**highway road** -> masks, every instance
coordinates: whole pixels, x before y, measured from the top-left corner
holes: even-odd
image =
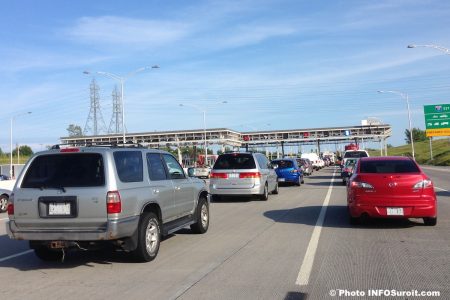
[[[0,299],[109,299],[361,299],[450,299],[450,172],[450,168],[426,168],[425,172],[435,181],[439,204],[437,227],[425,227],[421,220],[376,220],[368,224],[355,227],[348,224],[346,209],[346,189],[332,166],[305,178],[305,184],[300,187],[292,186],[281,187],[279,195],[271,195],[268,201],[233,199],[211,204],[211,221],[209,231],[203,235],[192,234],[187,229],[170,236],[163,241],[157,259],[149,263],[135,263],[123,253],[82,252],[69,254],[64,262],[42,262],[29,251],[26,242],[9,240],[4,230],[5,214],[0,214]],[[420,292],[438,292],[440,296],[415,298],[408,295],[413,290]],[[386,293],[397,293],[398,297],[388,297]],[[382,289],[385,296],[376,296]]]

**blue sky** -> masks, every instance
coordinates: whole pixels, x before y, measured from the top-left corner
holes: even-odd
[[[245,0],[234,1],[3,1],[0,13],[0,90],[0,123],[0,149],[9,153],[9,118],[29,111],[33,113],[14,118],[14,143],[29,144],[37,151],[46,145],[58,143],[60,137],[66,136],[69,123],[84,127],[89,111],[89,86],[92,76],[84,75],[83,71],[104,71],[122,75],[144,66],[158,64],[161,68],[143,72],[129,78],[125,85],[126,126],[129,132],[139,132],[203,128],[202,114],[190,107],[180,107],[179,103],[188,103],[207,108],[207,128],[225,127],[241,131],[253,130],[310,128],[359,125],[362,119],[375,117],[392,126],[394,134],[387,142],[396,146],[404,143],[404,131],[408,125],[405,101],[395,94],[378,94],[376,90],[396,90],[408,93],[411,104],[413,127],[424,128],[423,105],[450,103],[450,56],[431,48],[406,49],[408,44],[435,44],[450,48],[450,2],[422,0],[394,1],[282,1]],[[112,115],[111,94],[116,81],[97,75],[103,116],[107,127]]]

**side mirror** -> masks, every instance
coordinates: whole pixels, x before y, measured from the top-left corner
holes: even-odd
[[[278,164],[270,164],[270,165],[272,169],[277,169],[278,168]]]
[[[195,177],[195,168],[193,167],[191,167],[187,169],[187,175],[190,177]]]

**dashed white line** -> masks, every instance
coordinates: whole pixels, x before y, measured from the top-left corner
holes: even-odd
[[[334,178],[336,171],[334,171],[328,191],[325,198],[318,218],[314,229],[306,252],[296,281],[296,285],[308,285],[309,279],[312,269],[314,260],[318,245],[323,223],[325,218],[327,208],[331,196],[331,192],[333,187]]]
[[[28,250],[23,252],[22,252],[12,255],[6,257],[0,258],[0,262],[4,262],[4,261],[17,257],[28,254],[34,251],[32,250]]]

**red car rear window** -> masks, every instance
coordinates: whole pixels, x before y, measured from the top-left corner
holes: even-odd
[[[417,166],[413,161],[409,160],[385,160],[363,161],[363,159],[360,163],[360,173],[416,173],[421,172]]]

